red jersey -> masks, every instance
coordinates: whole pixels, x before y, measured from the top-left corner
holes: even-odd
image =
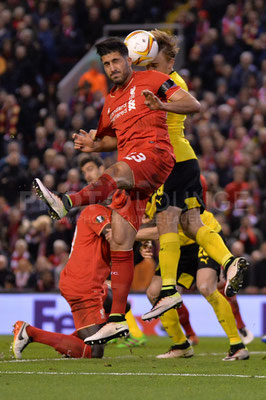
[[[91,291],[96,294],[103,292],[103,284],[110,274],[110,250],[109,245],[105,238],[101,235],[102,231],[106,225],[110,223],[112,209],[111,210],[99,204],[86,207],[81,213],[78,220],[74,237],[72,243],[72,247],[69,260],[65,267],[61,273],[60,282],[60,290],[64,293],[73,293],[86,294]]]
[[[155,146],[167,150],[173,154],[173,150],[169,139],[166,121],[166,112],[159,110],[151,110],[144,104],[145,98],[142,94],[143,89],[148,89],[162,100],[167,101],[180,87],[175,84],[167,75],[157,71],[141,71],[134,72],[129,82],[120,88],[114,86],[107,97],[101,114],[96,137],[113,136],[117,136],[118,156],[120,162],[123,158],[137,149],[143,149],[151,148]]]

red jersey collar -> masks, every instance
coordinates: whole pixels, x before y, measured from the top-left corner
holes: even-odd
[[[110,94],[112,95],[116,94],[114,93],[120,90],[122,91],[128,87],[132,81],[132,80],[134,77],[136,73],[135,71],[132,71],[132,73],[131,77],[128,82],[127,82],[121,87],[116,86],[116,85],[111,89]]]

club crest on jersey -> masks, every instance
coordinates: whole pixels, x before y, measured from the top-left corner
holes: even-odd
[[[100,215],[96,217],[96,222],[101,223],[106,219],[102,216]]]

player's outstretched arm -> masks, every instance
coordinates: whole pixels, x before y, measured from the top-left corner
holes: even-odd
[[[158,240],[159,238],[158,230],[156,226],[151,226],[153,227],[146,227],[140,228],[138,232],[137,233],[135,241],[154,240]]]
[[[142,94],[146,97],[144,102],[150,109],[155,110],[161,110],[178,114],[186,114],[198,112],[200,111],[200,103],[189,93],[182,89],[178,89],[169,99],[169,102],[162,102],[155,94],[148,90],[143,90]]]
[[[90,130],[90,132],[87,132],[81,129],[79,133],[74,133],[72,137],[74,141],[74,148],[88,153],[93,152],[107,152],[116,150],[117,146],[117,141],[116,137],[106,136],[105,136],[101,139],[95,140],[95,135],[96,137],[97,130]]]

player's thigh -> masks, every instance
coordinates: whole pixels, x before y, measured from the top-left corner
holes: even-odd
[[[112,220],[111,224],[112,228],[112,239],[110,245],[112,250],[128,250],[132,248],[135,240],[136,235],[136,231],[134,227],[124,218],[117,212],[114,209],[112,212]]]
[[[130,168],[133,174],[134,180],[134,188],[142,193],[145,193],[148,197],[161,186],[165,182],[172,170],[174,166],[174,160],[172,156],[168,151],[154,147],[143,149],[136,149],[133,153],[129,154],[122,159]]]
[[[201,210],[199,206],[194,208],[189,209],[183,213],[182,214],[180,218],[180,223],[182,227],[182,229],[186,236],[190,237],[191,239],[195,239],[198,231],[200,227],[204,225],[201,219],[200,214]]]
[[[134,178],[133,173],[130,167],[126,162],[120,161],[111,166],[105,170],[105,174],[109,175],[114,179],[117,184],[118,188],[125,189],[131,189],[134,185]]]
[[[180,208],[173,206],[169,206],[166,210],[159,212],[156,216],[156,224],[158,229],[159,235],[160,235],[171,232],[178,232],[178,227],[179,219],[182,210]]]
[[[151,303],[152,304],[154,304],[159,296],[162,284],[162,281],[161,276],[157,275],[154,275],[148,288],[146,291],[147,296]]]

